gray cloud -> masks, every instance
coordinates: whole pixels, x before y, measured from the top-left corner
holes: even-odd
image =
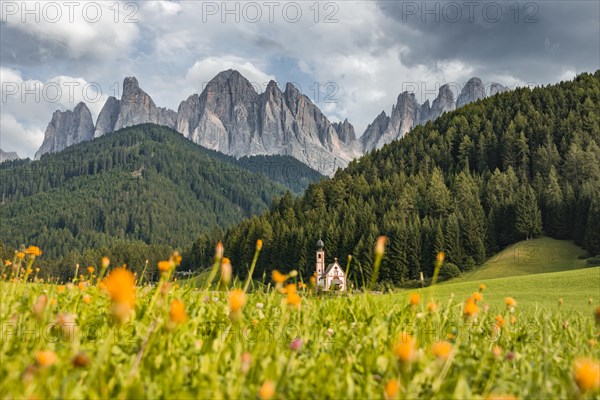
[[[409,43],[409,50],[402,58],[402,63],[409,66],[417,64],[433,64],[440,60],[456,59],[473,66],[475,73],[485,77],[504,74],[517,77],[522,81],[543,84],[556,81],[566,71],[579,72],[597,70],[600,66],[600,1],[547,1],[521,2],[483,1],[473,2],[455,1],[415,2],[406,1],[396,2],[380,0],[379,5],[386,15],[395,20],[397,24],[410,29],[412,39]],[[432,15],[426,12],[438,9]]]

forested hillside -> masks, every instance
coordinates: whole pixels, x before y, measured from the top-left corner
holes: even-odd
[[[435,254],[442,249],[446,252],[446,260],[461,270],[471,269],[504,247],[519,240],[544,234],[556,238],[572,239],[593,255],[600,253],[600,81],[600,70],[593,74],[582,74],[573,81],[536,89],[522,88],[470,104],[413,130],[404,138],[353,162],[331,180],[311,185],[302,198],[294,199],[288,195],[273,204],[268,213],[250,218],[228,231],[224,239],[226,254],[243,275],[253,255],[255,239],[262,238],[265,244],[256,271],[257,278],[267,269],[289,270],[297,267],[305,276],[313,274],[315,243],[322,235],[328,260],[338,255],[345,265],[346,256],[352,254],[351,279],[358,283],[369,277],[373,245],[377,236],[384,233],[390,240],[379,276],[380,280],[400,284],[418,277],[420,271],[431,277]],[[208,266],[215,239],[203,234],[196,242],[187,258],[194,266]]]
[[[0,200],[1,239],[6,246],[15,248],[23,244],[36,244],[44,250],[44,259],[60,257],[75,251],[68,260],[78,260],[77,255],[87,249],[131,248],[129,260],[144,260],[153,254],[136,254],[143,251],[156,252],[143,244],[163,245],[160,252],[167,253],[169,247],[187,247],[201,232],[216,232],[255,214],[266,211],[274,196],[282,196],[286,191],[286,187],[248,169],[263,170],[279,181],[285,182],[285,167],[289,162],[286,157],[250,159],[241,163],[231,157],[201,147],[189,141],[173,130],[155,125],[147,124],[133,127],[70,147],[59,153],[46,155],[39,161],[15,161],[0,165]],[[307,174],[308,179],[318,179],[320,175],[307,167],[297,168],[298,172]],[[293,182],[295,189],[300,190],[304,181],[300,177]]]

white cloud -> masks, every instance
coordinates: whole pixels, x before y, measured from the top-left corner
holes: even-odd
[[[66,76],[56,76],[45,81],[30,79],[23,79],[19,71],[8,68],[0,67],[0,80],[2,108],[2,149],[6,151],[17,151],[19,155],[32,157],[43,141],[44,131],[55,110],[63,110],[72,109],[81,101],[85,102],[90,110],[95,121],[109,93],[102,93],[99,85],[88,82],[82,78]]]
[[[5,151],[16,151],[20,157],[26,157],[33,158],[34,153],[42,143],[44,132],[36,127],[27,128],[22,125],[10,114],[5,114],[4,112],[0,114],[0,148]]]

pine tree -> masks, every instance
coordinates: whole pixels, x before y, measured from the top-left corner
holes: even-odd
[[[515,229],[528,240],[542,233],[542,219],[541,212],[538,206],[535,194],[530,186],[522,185],[517,200]]]

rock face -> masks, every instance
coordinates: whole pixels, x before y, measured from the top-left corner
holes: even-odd
[[[210,81],[200,95],[193,95],[180,104],[177,116],[177,128],[184,136],[205,147],[238,157],[250,155],[280,154],[292,156],[324,174],[332,175],[338,167],[343,167],[359,153],[354,149],[355,138],[354,127],[347,121],[337,124],[331,123],[317,107],[293,85],[288,83],[283,93],[274,81],[269,82],[264,93],[258,94],[248,80],[236,71],[230,70],[220,73]]]
[[[438,95],[432,104],[431,113],[427,120],[433,120],[437,118],[445,112],[453,111],[456,107],[454,98],[454,94],[447,83],[439,88]]]
[[[359,139],[349,120],[333,123],[311,101],[289,82],[283,92],[274,81],[269,82],[264,93],[259,94],[248,80],[235,70],[228,70],[220,73],[211,80],[200,94],[194,94],[181,102],[177,112],[164,108],[157,107],[149,95],[141,89],[135,76],[124,78],[122,98],[109,97],[102,109],[94,127],[89,109],[82,102],[72,111],[56,111],[46,131],[44,142],[36,154],[36,159],[45,153],[60,151],[68,146],[127,127],[144,123],[153,123],[175,129],[199,145],[237,157],[259,155],[289,155],[326,175],[332,175],[339,167],[344,167],[354,158],[402,137],[416,126],[435,119],[444,113],[487,96],[480,78],[471,78],[463,88],[456,102],[453,92],[448,84],[440,86],[437,97],[432,101],[419,104],[414,94],[407,92],[400,93],[389,115],[383,112],[370,124]],[[491,83],[490,96],[508,90],[500,84]]]
[[[163,108],[157,107],[149,95],[140,88],[136,77],[125,77],[123,84],[123,94],[120,101],[111,96],[104,105],[98,117],[94,137],[98,137],[111,132],[130,126],[146,123],[152,123],[169,127],[175,129],[177,120],[177,112]]]
[[[107,133],[112,133],[115,129],[115,125],[120,113],[120,101],[111,95],[107,100],[102,109],[98,117],[96,124],[95,130],[94,137],[99,137]]]
[[[462,89],[457,99],[456,107],[458,108],[470,103],[486,97],[485,87],[481,79],[476,77],[472,77],[466,84]]]
[[[20,158],[16,152],[6,152],[1,149],[0,150],[0,163],[4,162],[5,161],[17,160],[20,159]]]
[[[431,117],[431,110],[428,102],[421,106],[417,101],[414,94],[405,91],[397,97],[397,104],[393,105],[390,117],[386,117],[385,113],[380,114],[372,124],[368,126],[361,138],[362,146],[363,151],[369,151],[373,149],[380,148],[384,145],[400,138],[421,122],[421,111],[426,119]]]
[[[43,143],[35,155],[35,159],[39,159],[43,154],[57,152],[62,150],[71,145],[92,139],[94,134],[94,126],[91,114],[87,106],[81,101],[72,111],[68,110],[63,112],[59,110],[55,111],[50,122],[47,127]]]
[[[490,91],[489,95],[490,97],[496,95],[496,94],[505,92],[509,90],[509,88],[500,84],[496,83],[491,83],[490,87]]]

